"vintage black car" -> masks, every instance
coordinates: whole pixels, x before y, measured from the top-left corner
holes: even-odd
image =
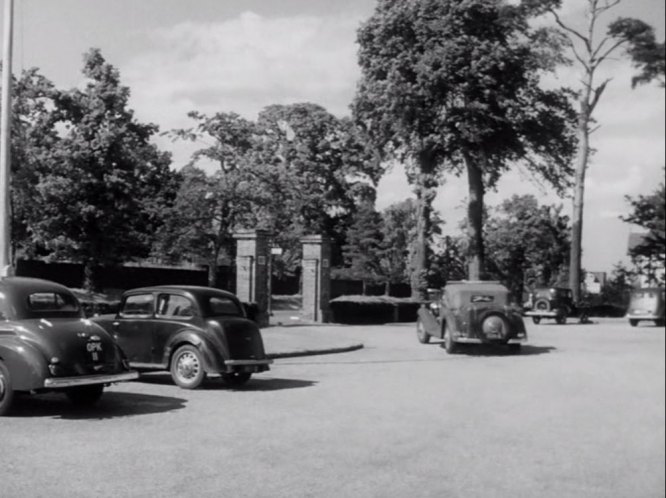
[[[248,319],[243,305],[233,294],[213,288],[188,286],[161,286],[129,290],[122,295],[119,312],[115,315],[97,317],[94,320],[112,334],[127,355],[131,366],[141,371],[155,371],[168,370],[174,382],[183,389],[195,389],[201,385],[207,374],[220,374],[226,383],[232,386],[240,386],[247,382],[253,373],[268,371],[272,361],[266,355],[260,330],[254,322]]]
[[[443,293],[419,309],[417,323],[417,338],[422,343],[427,344],[432,337],[443,339],[446,351],[455,354],[459,344],[495,344],[508,345],[512,351],[518,352],[528,337],[520,311],[511,304],[508,288],[496,282],[450,282],[445,288]]]
[[[641,321],[653,321],[657,327],[665,327],[665,289],[662,287],[640,288],[632,291],[630,303],[627,315],[630,325],[634,327],[638,326]]]
[[[539,288],[530,293],[528,301],[524,304],[525,310],[525,316],[531,317],[535,324],[540,324],[543,319],[554,319],[556,323],[562,325],[566,324],[568,317],[577,315],[581,313],[574,302],[572,290],[565,288],[554,287],[552,288]],[[581,314],[581,321],[585,321],[586,317]]]
[[[127,359],[109,334],[100,326],[86,319],[77,298],[64,286],[44,280],[15,277],[0,278],[0,415],[5,414],[11,406],[15,392],[39,393],[51,390],[63,391],[76,405],[92,405],[101,397],[105,385],[138,378],[138,373],[131,371]]]

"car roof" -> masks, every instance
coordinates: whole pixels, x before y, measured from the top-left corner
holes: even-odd
[[[182,292],[189,293],[195,296],[208,295],[214,294],[221,295],[228,297],[237,298],[233,293],[220,289],[209,287],[185,285],[161,285],[159,286],[152,286],[132,289],[125,291],[125,295],[129,294],[161,292]]]
[[[495,281],[457,281],[453,282],[449,282],[444,289],[450,291],[452,290],[463,291],[477,291],[508,292],[508,289],[500,283]]]
[[[49,291],[71,293],[70,289],[63,285],[52,281],[42,279],[26,277],[4,277],[0,279],[0,288],[12,288],[24,293]]]

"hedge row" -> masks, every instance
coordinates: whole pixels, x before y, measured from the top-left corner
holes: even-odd
[[[354,325],[361,324],[376,324],[416,322],[417,312],[422,303],[406,299],[386,297],[358,296],[342,296],[330,301],[331,319],[333,323]]]

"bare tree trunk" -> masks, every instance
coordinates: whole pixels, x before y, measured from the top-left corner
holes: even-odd
[[[482,171],[477,162],[470,157],[466,157],[466,167],[468,175],[468,186],[469,190],[468,209],[468,238],[469,242],[468,255],[468,278],[473,281],[480,280],[484,277],[485,271],[485,254],[483,238],[483,221],[484,199],[485,188],[484,188]]]
[[[585,193],[585,182],[590,153],[590,142],[589,123],[590,119],[589,106],[591,94],[591,84],[586,86],[581,99],[581,108],[578,126],[578,148],[575,178],[575,186],[573,206],[572,234],[570,258],[569,284],[573,293],[574,301],[578,302],[581,296],[582,248],[583,224]]]
[[[412,268],[410,280],[412,299],[425,299],[427,292],[428,241],[431,229],[432,203],[436,195],[437,180],[435,166],[429,154],[423,153],[419,156],[418,173],[416,184],[417,210],[417,232],[412,261]]]
[[[86,290],[93,292],[97,289],[97,284],[94,273],[95,263],[92,259],[87,259],[83,264],[84,275],[83,288]]]

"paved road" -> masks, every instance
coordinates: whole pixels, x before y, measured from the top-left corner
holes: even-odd
[[[665,344],[664,330],[651,327],[630,328],[622,321],[607,320],[595,325],[528,325],[532,344],[518,357],[495,350],[472,350],[467,354],[448,356],[439,345],[419,346],[411,326],[346,327],[330,333],[351,334],[365,342],[364,350],[338,355],[281,360],[242,391],[229,391],[213,380],[202,390],[190,392],[177,389],[161,374],[146,381],[111,387],[99,408],[87,413],[72,411],[65,400],[53,395],[23,399],[13,417],[0,419],[0,497],[20,497],[167,496],[264,497],[664,497]]]

